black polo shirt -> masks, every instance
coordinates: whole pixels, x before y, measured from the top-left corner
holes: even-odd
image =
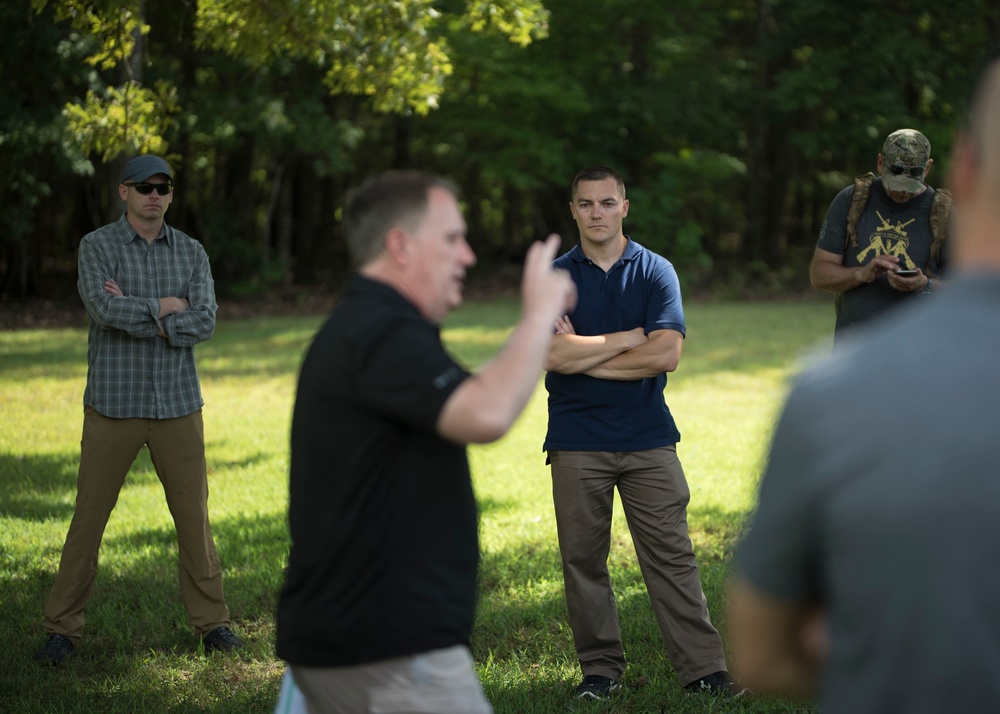
[[[356,275],[308,350],[301,369],[292,420],[289,521],[292,545],[277,614],[277,654],[288,662],[305,666],[344,666],[469,643],[474,615],[478,553],[477,511],[464,446],[444,440],[434,431],[439,413],[453,390],[469,375],[444,351],[437,326],[426,320],[409,301],[386,285]]]

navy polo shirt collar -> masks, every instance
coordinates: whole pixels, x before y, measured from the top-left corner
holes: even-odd
[[[640,246],[630,239],[626,233],[625,237],[627,242],[622,256],[615,264],[615,266],[632,260],[639,256],[642,250]],[[580,241],[570,250],[568,255],[574,261],[580,263],[592,263],[591,259],[587,257],[583,250]]]

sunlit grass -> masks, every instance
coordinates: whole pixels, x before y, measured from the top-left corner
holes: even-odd
[[[274,609],[288,545],[286,520],[289,429],[296,377],[302,355],[323,318],[303,317],[222,322],[213,340],[196,348],[204,392],[211,517],[236,627],[251,645],[245,656],[203,658],[187,621],[176,583],[176,545],[172,522],[147,452],[141,452],[108,525],[102,550],[99,575],[79,656],[67,667],[50,672],[29,659],[42,640],[42,609],[53,579],[74,503],[86,365],[86,329],[34,330],[0,333],[0,598],[6,615],[0,626],[0,712],[272,711],[282,665],[274,656]],[[616,510],[611,561],[630,666],[625,679],[629,691],[610,705],[579,707],[568,697],[579,674],[566,617],[548,471],[541,445],[546,426],[546,395],[541,386],[512,432],[495,444],[470,447],[470,461],[481,509],[481,601],[472,645],[479,673],[498,712],[792,711],[792,705],[770,701],[734,705],[684,697],[666,661],[620,507]],[[670,376],[666,395],[683,435],[678,449],[692,490],[689,522],[713,616],[724,632],[724,586],[731,548],[750,507],[774,418],[791,375],[809,351],[828,349],[833,310],[819,304],[688,304],[688,334],[679,371]],[[442,336],[463,363],[477,367],[497,352],[519,315],[516,302],[471,302],[446,320]]]

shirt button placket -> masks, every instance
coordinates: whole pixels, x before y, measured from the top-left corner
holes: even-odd
[[[150,407],[154,418],[160,418],[158,392],[160,384],[159,376],[162,370],[162,361],[164,346],[164,339],[152,339],[153,345],[151,378]],[[151,288],[150,294],[158,298],[160,297],[157,281],[156,262],[157,245],[160,240],[156,239],[149,245],[146,255],[146,269],[147,281]]]

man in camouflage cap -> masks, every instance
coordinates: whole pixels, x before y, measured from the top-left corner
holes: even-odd
[[[886,138],[878,163],[883,185],[891,197],[898,202],[903,203],[926,189],[925,178],[932,162],[930,158],[931,150],[930,142],[923,134],[913,129],[899,129]]]
[[[810,268],[810,279],[815,288],[837,293],[835,339],[878,323],[869,321],[887,310],[928,292],[945,266],[941,249],[950,207],[950,193],[937,191],[925,183],[932,164],[930,142],[920,131],[905,127],[889,134],[877,159],[878,176],[870,173],[857,178],[854,184],[841,190],[830,205],[821,230]]]

